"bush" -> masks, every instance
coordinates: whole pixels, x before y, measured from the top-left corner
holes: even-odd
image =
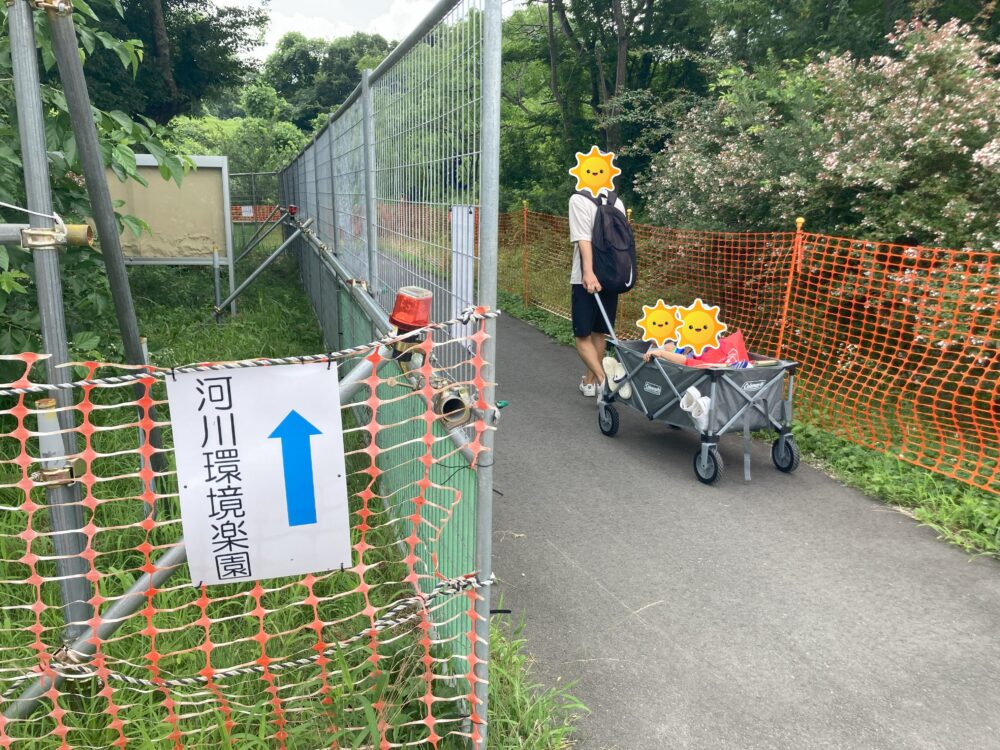
[[[1000,187],[1000,47],[986,43],[970,27],[954,21],[941,25],[914,19],[888,37],[893,54],[858,60],[848,54],[825,57],[810,63],[765,67],[751,74],[737,67],[721,71],[715,85],[720,97],[693,107],[637,187],[648,199],[648,211],[656,222],[693,228],[790,229],[797,214],[807,215],[810,227],[818,231],[869,235],[888,241],[959,248],[1000,250],[1000,219],[995,208]]]

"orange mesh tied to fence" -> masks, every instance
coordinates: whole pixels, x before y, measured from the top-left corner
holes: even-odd
[[[668,304],[689,304],[696,296],[719,307],[730,330],[741,329],[753,351],[801,362],[796,405],[798,419],[866,447],[890,453],[909,463],[999,494],[1000,406],[997,393],[1000,382],[1000,264],[995,253],[929,248],[833,237],[805,232],[699,232],[634,224],[638,264],[638,285],[620,300],[616,331],[621,338],[640,338],[635,321],[661,296]],[[567,219],[525,210],[501,216],[500,289],[526,303],[568,318],[570,297],[569,274],[572,254]]]
[[[278,206],[272,204],[268,205],[231,205],[231,221],[234,223],[252,223],[261,224],[266,223],[276,218],[276,212]]]
[[[477,712],[476,602],[485,592],[473,566],[445,571],[439,560],[456,558],[444,545],[474,545],[474,534],[456,535],[450,525],[475,517],[475,500],[443,480],[484,460],[481,441],[492,406],[483,401],[485,320],[495,313],[470,310],[465,319],[429,327],[414,365],[404,371],[397,363],[398,337],[334,354],[164,369],[87,363],[75,365],[77,381],[70,388],[45,385],[41,356],[28,354],[0,358],[0,526],[2,641],[0,645],[0,748],[211,747],[337,748],[462,747],[477,739],[485,718]],[[192,369],[263,367],[336,367],[341,374],[343,436],[348,473],[351,567],[295,577],[193,587],[181,551],[180,509],[165,377]],[[68,580],[49,506],[46,492],[56,485],[73,489],[72,505],[82,514],[80,568],[92,615],[70,625],[80,631],[68,648],[60,589]],[[41,435],[74,435],[74,483],[51,467],[66,462],[41,451]],[[440,410],[442,392],[466,394],[466,419]],[[174,575],[133,587],[143,574],[162,574],[172,558]],[[159,451],[167,458],[165,471],[155,473],[151,459]],[[50,398],[58,391],[72,396],[55,409]],[[55,412],[60,412],[63,428],[48,432]],[[475,561],[475,549],[462,550],[458,558]],[[111,610],[131,599],[131,611]]]

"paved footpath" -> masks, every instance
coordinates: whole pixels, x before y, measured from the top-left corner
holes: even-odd
[[[576,682],[574,692],[592,711],[579,723],[578,750],[870,748],[1000,750],[1000,562],[971,556],[936,538],[933,531],[804,465],[789,477],[772,468],[766,444],[754,445],[752,483],[742,482],[739,436],[723,441],[722,452],[730,470],[717,487],[701,486],[691,471],[697,436],[652,423],[634,411],[623,410],[619,436],[610,440],[597,431],[595,404],[575,391],[581,367],[573,350],[558,345],[520,321],[502,317],[499,330],[498,397],[509,401],[497,439],[495,515],[495,567],[505,604],[523,621],[538,680],[548,684]]]

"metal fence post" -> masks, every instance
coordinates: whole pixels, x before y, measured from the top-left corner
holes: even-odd
[[[127,362],[134,365],[146,364],[117,222],[109,190],[87,84],[82,65],[72,12],[48,8],[46,12],[51,31],[53,47],[84,175],[92,212],[101,246],[101,252],[112,295],[114,307]],[[150,443],[155,450],[151,458],[151,464],[157,475],[167,471],[167,461],[162,449],[162,440],[159,428],[155,426],[150,432]],[[149,417],[155,424],[157,420],[155,407],[149,407]],[[144,386],[136,386],[137,398],[143,398]]]
[[[337,140],[334,136],[333,125],[333,119],[331,115],[328,125],[328,135],[330,142],[331,197],[332,235],[330,239],[331,245],[331,252],[335,254],[339,253],[339,226],[337,212]]]
[[[480,260],[478,298],[480,305],[493,309],[497,301],[498,222],[499,208],[501,57],[502,0],[485,0],[483,18],[481,158],[480,191]],[[478,461],[477,512],[477,571],[482,580],[492,577],[492,538],[494,435],[492,429],[486,429],[481,440],[485,460]],[[490,596],[487,590],[476,603],[476,651],[479,658],[477,665],[480,679],[475,686],[482,723],[480,728],[479,747],[484,750],[487,746],[489,699]],[[482,374],[486,384],[482,395],[487,404],[493,404],[495,396],[496,320],[486,320],[487,339],[483,343],[483,357],[488,370]]]
[[[802,232],[805,221],[804,217],[797,217],[796,222],[796,230],[793,242],[785,293],[783,301],[781,321],[775,355],[778,360],[783,357],[784,340],[789,321],[791,297],[795,278],[800,269],[802,245]]]
[[[529,270],[529,254],[527,236],[528,210],[528,200],[522,200],[522,264],[523,286],[523,302],[526,308],[530,303]]]
[[[10,7],[8,20],[19,133],[28,209],[34,212],[30,217],[31,228],[50,229],[54,227],[39,73],[32,12],[27,0],[15,0]],[[86,627],[93,614],[90,582],[85,578],[90,566],[82,556],[88,544],[87,537],[79,531],[86,525],[77,484],[48,486],[45,492],[50,520],[65,623],[63,637],[66,642],[73,642]],[[33,256],[44,350],[52,356],[46,361],[49,383],[63,383],[71,379],[71,371],[58,366],[70,361],[67,346],[58,249],[54,246],[33,250]],[[72,391],[58,390],[56,396],[64,457],[76,454],[75,415]]]
[[[370,82],[371,69],[365,69],[362,74],[362,109],[365,177],[364,181],[366,204],[367,243],[368,257],[368,284],[370,292],[375,298],[380,299],[377,288],[378,280],[377,249],[377,226],[375,184],[375,142],[373,113]]]

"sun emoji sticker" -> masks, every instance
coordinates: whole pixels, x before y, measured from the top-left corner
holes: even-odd
[[[643,332],[642,340],[654,342],[657,347],[663,347],[666,341],[676,341],[678,328],[681,324],[677,316],[678,306],[667,306],[661,298],[654,306],[643,305],[643,317],[635,323]]]
[[[622,173],[614,164],[615,153],[611,152],[601,152],[595,144],[588,153],[576,152],[577,165],[567,171],[577,179],[576,191],[588,190],[594,198],[597,198],[601,189],[614,191],[613,179]]]
[[[695,356],[700,356],[708,349],[714,349],[720,346],[719,337],[729,329],[719,318],[720,308],[716,306],[708,307],[698,297],[691,306],[678,308],[678,316],[680,320],[680,326],[678,330],[678,348],[689,347],[694,351]]]

